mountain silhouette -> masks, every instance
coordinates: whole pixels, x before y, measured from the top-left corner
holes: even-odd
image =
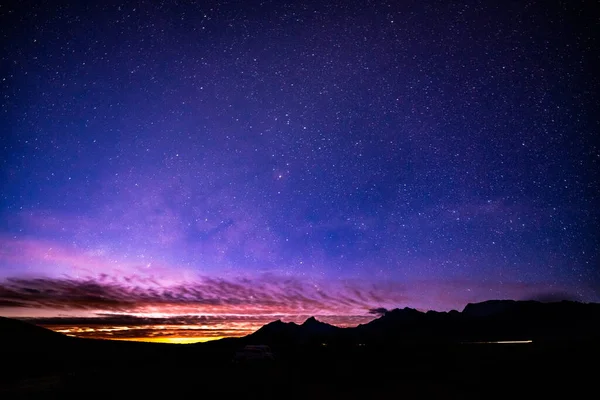
[[[511,341],[536,340],[540,341],[563,340],[584,340],[600,338],[600,304],[589,304],[567,301],[548,303],[533,301],[492,300],[480,303],[468,304],[463,311],[438,312],[434,311],[423,312],[410,308],[394,309],[368,323],[352,328],[339,328],[319,321],[313,317],[309,318],[301,326],[292,322],[286,323],[279,320],[266,325],[244,339],[250,342],[277,345],[293,345],[315,343],[333,343],[390,344],[406,342],[443,343],[460,342]]]
[[[298,345],[322,343],[327,341],[337,336],[343,329],[317,320],[315,317],[309,317],[303,324],[299,325],[293,322],[285,322],[278,320],[261,327],[260,329],[244,338],[249,343],[267,343],[275,346],[282,345]]]
[[[319,321],[314,317],[310,317],[301,325],[301,329],[303,329],[305,333],[312,334],[318,334],[316,335],[322,334],[326,335],[329,334],[333,334],[339,332],[341,328]]]
[[[422,312],[411,308],[393,309],[370,322],[353,328],[342,328],[328,324],[311,317],[301,324],[278,320],[265,325],[253,333],[242,338],[230,338],[196,345],[215,348],[234,346],[242,344],[266,344],[276,347],[306,345],[347,345],[354,344],[389,345],[405,343],[449,343],[528,340],[537,341],[591,341],[600,339],[600,304],[566,301],[550,303],[530,301],[493,300],[479,303],[468,304],[463,311],[438,312],[434,311]],[[0,350],[26,348],[33,350],[41,348],[58,348],[82,341],[23,321],[0,317]]]
[[[317,394],[329,398],[392,398],[401,393],[409,397],[464,397],[465,392],[475,394],[471,398],[521,396],[525,386],[532,397],[548,397],[553,395],[582,397],[593,388],[595,369],[589,368],[600,353],[600,305],[571,302],[541,303],[534,301],[490,301],[467,305],[462,312],[423,312],[409,308],[386,310],[381,317],[353,328],[339,328],[312,317],[301,323],[274,321],[243,338],[229,338],[190,345],[177,345],[74,338],[18,320],[0,318],[0,358],[7,367],[0,377],[0,392],[7,392],[10,398],[31,398],[33,393],[71,399],[67,394],[79,392],[81,397],[104,390],[114,398],[155,397],[159,390],[166,395],[186,395],[198,389],[199,376],[208,383],[202,387],[203,393],[223,397],[281,398],[281,394],[302,389],[299,399]],[[272,362],[256,365],[232,363],[232,359],[239,350],[253,344],[270,346],[275,356]],[[471,342],[533,340],[533,345],[470,345]]]

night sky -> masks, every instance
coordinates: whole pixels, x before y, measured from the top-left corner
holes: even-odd
[[[599,16],[592,1],[461,1],[356,1],[245,1],[22,2],[0,6],[1,68],[0,315],[25,318],[63,332],[82,336],[165,341],[189,341],[245,334],[276,318],[299,321],[310,315],[344,327],[370,321],[374,307],[461,310],[467,303],[492,299],[518,299],[600,301],[600,229],[599,62]]]

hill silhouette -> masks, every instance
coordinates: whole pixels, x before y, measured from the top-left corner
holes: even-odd
[[[65,346],[77,339],[62,334],[24,321],[2,317],[0,317],[0,351],[15,350],[37,350],[41,348],[55,348]]]
[[[580,397],[594,386],[595,370],[587,368],[600,356],[600,305],[571,302],[541,303],[533,301],[490,301],[467,305],[462,312],[422,312],[410,308],[383,310],[381,317],[353,328],[340,328],[311,317],[301,324],[277,320],[247,336],[189,345],[126,342],[73,338],[18,320],[0,318],[0,358],[7,367],[0,377],[0,398],[48,396],[72,398],[101,393],[112,398],[122,398],[185,395],[195,391],[210,396],[280,398],[283,392],[289,398],[323,397],[332,398],[444,397],[471,398],[509,397],[516,394],[539,397],[560,395]],[[268,344],[276,353],[274,364],[259,367],[234,365],[231,360],[235,352],[247,344]],[[530,344],[502,345],[472,344],[492,341],[533,340]]]

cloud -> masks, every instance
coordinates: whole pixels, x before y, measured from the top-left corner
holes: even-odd
[[[293,278],[276,278],[272,277],[225,279],[207,277],[195,282],[164,285],[136,275],[115,279],[103,274],[96,278],[77,279],[71,278],[54,279],[48,278],[9,278],[0,283],[0,301],[11,307],[42,308],[61,310],[75,309],[95,311],[100,310],[115,312],[167,312],[186,313],[265,314],[274,313],[295,315],[302,314],[364,314],[381,296],[396,303],[404,297],[399,293],[388,293],[376,295],[362,288],[336,285],[316,285]]]
[[[388,313],[388,309],[381,307],[377,308],[369,309],[369,314],[380,316],[382,316]]]
[[[96,313],[101,312],[156,315],[182,314],[209,315],[221,314],[230,315],[369,315],[385,309],[408,306],[424,309],[435,309],[440,310],[463,307],[466,303],[495,299],[509,298],[516,299],[548,292],[548,287],[542,284],[518,283],[484,283],[465,280],[431,281],[412,282],[408,284],[396,282],[368,283],[358,280],[341,282],[311,281],[293,277],[266,275],[262,276],[229,278],[199,277],[192,281],[180,281],[166,282],[139,274],[124,276],[110,276],[106,274],[81,278],[8,278],[0,282],[0,300],[3,309],[15,308],[57,310],[78,310]],[[566,298],[568,291],[555,288],[553,293],[559,292]]]

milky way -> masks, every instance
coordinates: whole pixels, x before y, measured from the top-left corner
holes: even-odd
[[[599,196],[600,149],[595,140],[600,128],[598,117],[598,15],[590,2],[449,2],[445,1],[359,2],[106,2],[8,4],[0,8],[3,47],[1,71],[2,183],[0,217],[0,315],[34,318],[69,334],[131,338],[132,334],[118,328],[94,329],[101,323],[140,328],[134,336],[216,337],[240,335],[275,317],[296,320],[312,314],[339,325],[353,325],[373,319],[370,308],[393,307],[446,310],[493,298],[600,301]],[[154,332],[152,326],[168,324],[195,328]],[[201,319],[206,331],[197,331]]]

